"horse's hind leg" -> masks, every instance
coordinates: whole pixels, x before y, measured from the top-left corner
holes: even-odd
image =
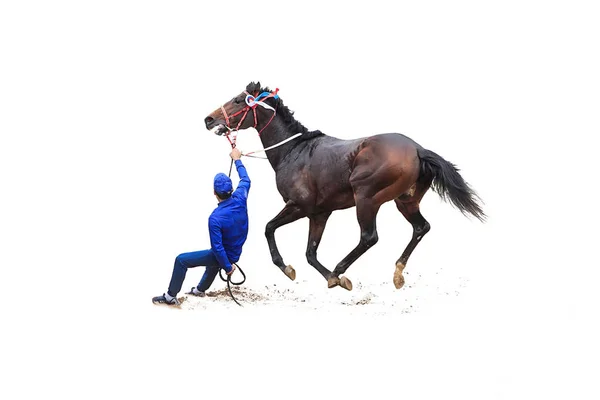
[[[288,202],[282,211],[270,221],[266,224],[265,234],[271,254],[273,263],[287,276],[292,280],[295,280],[296,275],[295,271],[291,265],[285,265],[277,247],[274,234],[276,229],[282,226],[295,221],[306,216],[306,214],[302,209],[292,202]]]
[[[376,216],[381,205],[372,198],[357,198],[356,203],[357,217],[361,231],[359,243],[336,267],[328,279],[328,285],[330,288],[339,285],[348,290],[352,290],[352,283],[345,277],[339,278],[339,275],[345,273],[349,266],[353,263],[370,248],[378,242],[378,236],[376,226]]]
[[[408,259],[418,244],[430,229],[430,225],[420,213],[419,202],[422,196],[422,193],[417,199],[413,196],[406,198],[401,197],[394,200],[398,209],[411,224],[413,227],[413,235],[411,240],[400,257],[397,261],[393,281],[394,285],[398,289],[402,288],[405,282],[404,278],[402,273],[406,266]]]
[[[317,250],[319,245],[328,219],[331,214],[330,212],[321,214],[309,216],[310,223],[309,228],[309,234],[306,255],[308,263],[316,269],[326,280],[330,276],[331,272],[320,263],[317,259]]]

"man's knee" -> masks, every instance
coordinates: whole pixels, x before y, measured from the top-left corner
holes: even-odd
[[[184,254],[180,254],[176,257],[175,261],[175,265],[180,268],[187,269],[188,267],[187,263],[185,262],[185,258]]]

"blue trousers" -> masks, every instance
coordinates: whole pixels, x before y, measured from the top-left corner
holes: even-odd
[[[198,290],[204,292],[211,286],[221,267],[211,249],[207,250],[183,253],[176,257],[171,279],[168,290],[168,294],[175,297],[180,291],[186,275],[188,268],[192,268],[205,265],[206,269],[197,287]]]

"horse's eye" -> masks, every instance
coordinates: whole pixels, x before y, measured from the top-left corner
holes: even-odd
[[[235,98],[234,101],[235,104],[240,104],[241,102],[242,101],[238,98]]]

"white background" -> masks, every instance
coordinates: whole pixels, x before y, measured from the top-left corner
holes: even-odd
[[[439,2],[194,2],[120,1],[86,2],[11,2],[0,5],[0,127],[2,334],[2,398],[212,398],[216,396],[265,399],[328,397],[434,399],[598,398],[598,333],[597,184],[596,139],[599,133],[599,16],[592,2],[569,1]],[[352,296],[339,288],[331,290],[304,258],[308,224],[305,219],[280,229],[276,236],[285,261],[296,267],[300,284],[320,291],[325,306],[313,310],[272,306],[181,312],[151,305],[150,298],[165,291],[176,254],[208,247],[207,217],[216,205],[212,192],[212,176],[229,168],[228,143],[205,130],[203,118],[256,80],[278,92],[303,125],[340,138],[354,138],[384,132],[401,132],[458,165],[464,177],[485,200],[486,225],[466,218],[430,191],[422,202],[422,211],[433,227],[409,260],[407,282],[421,272],[425,283],[438,270],[450,281],[467,280],[461,295],[427,297],[417,312],[374,316],[330,311],[328,296]],[[250,288],[293,285],[270,261],[263,228],[283,205],[267,161],[244,158],[253,185],[249,202],[251,231],[242,259]],[[356,283],[380,283],[378,295],[401,300],[409,288],[397,292],[391,283],[393,265],[410,238],[412,229],[391,204],[385,205],[378,219],[380,242],[349,269],[347,275]],[[359,240],[353,208],[332,215],[318,255],[331,269]],[[255,130],[240,132],[239,146],[243,151],[261,148]],[[203,270],[190,271],[184,289],[196,284]],[[455,286],[441,282],[441,291]]]

